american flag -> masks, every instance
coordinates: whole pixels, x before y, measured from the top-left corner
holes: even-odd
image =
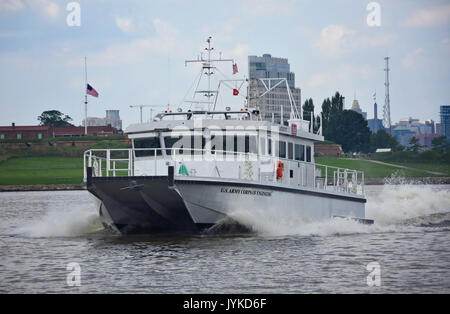
[[[99,95],[98,93],[91,85],[87,84],[87,88],[86,92],[87,94],[92,96],[94,97],[98,97]]]
[[[236,63],[234,63],[233,66],[233,75],[238,73],[238,67]]]

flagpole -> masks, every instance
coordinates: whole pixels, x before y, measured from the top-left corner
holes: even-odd
[[[85,136],[89,135],[88,134],[87,127],[87,103],[88,105],[87,90],[87,58],[85,55]]]

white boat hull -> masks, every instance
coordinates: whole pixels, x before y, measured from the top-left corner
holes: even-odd
[[[338,216],[361,220],[365,220],[365,198],[352,196],[326,191],[315,191],[305,188],[292,188],[251,183],[235,182],[227,180],[215,180],[196,178],[180,178],[176,180],[169,177],[123,177],[97,178],[93,177],[88,182],[88,190],[98,199],[100,215],[105,225],[123,234],[165,232],[179,232],[196,233],[212,227],[227,218],[234,218],[236,213],[242,211],[252,215],[262,215],[266,212],[271,214],[275,208],[279,215],[294,216],[305,221],[318,221]]]

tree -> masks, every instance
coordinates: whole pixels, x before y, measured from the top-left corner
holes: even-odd
[[[72,124],[68,122],[73,120],[72,119],[72,118],[67,115],[65,115],[59,111],[57,110],[52,110],[48,111],[44,111],[38,118],[39,121],[41,126],[45,126],[62,127],[72,126]]]
[[[448,151],[449,149],[449,144],[446,139],[446,136],[441,136],[432,140],[432,149],[434,150],[442,153]]]
[[[331,116],[336,115],[344,110],[344,97],[338,92],[337,91],[333,97],[332,96],[331,103],[331,110],[330,112]]]
[[[387,132],[384,130],[379,130],[376,134],[372,134],[370,139],[371,151],[374,152],[379,148],[390,148],[394,151],[398,151],[402,149],[396,138],[392,136]]]
[[[417,154],[422,147],[423,146],[419,144],[419,139],[415,138],[417,137],[412,137],[409,143],[410,146],[408,148],[409,151],[416,152]]]
[[[327,129],[328,135],[327,139],[340,144],[345,152],[368,152],[370,148],[370,130],[368,127],[367,122],[361,114],[351,110],[344,110],[337,113],[328,123]]]
[[[344,97],[337,91],[334,96],[332,96],[331,100],[328,98],[324,100],[322,105],[323,127],[323,133],[326,138],[331,136],[328,126],[331,120],[338,116],[343,111],[344,107]]]
[[[302,108],[303,110],[303,119],[311,122],[311,113],[312,115],[314,120],[314,106],[312,98],[306,100]]]

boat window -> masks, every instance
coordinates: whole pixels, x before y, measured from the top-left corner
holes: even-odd
[[[306,157],[307,161],[306,159],[307,162],[311,162],[312,158],[311,160],[311,146],[307,146],[306,149]]]
[[[257,144],[256,142],[257,140],[255,136],[245,136],[244,145],[245,145],[244,150],[245,153],[257,153]]]
[[[234,139],[235,141],[235,150],[233,151],[241,152],[245,152],[246,137],[240,136],[235,135]]]
[[[288,159],[294,160],[292,159],[294,159],[293,144],[294,143],[288,143]]]
[[[181,149],[185,145],[182,145],[182,137],[180,136],[176,137],[166,137],[164,138],[166,150],[166,154],[171,156],[172,152],[172,148],[173,148],[177,149],[176,154],[181,154],[183,153]],[[175,148],[174,146],[175,144]]]
[[[304,145],[296,144],[295,147],[295,160],[300,161],[305,161],[305,155],[304,153],[305,149]]]
[[[279,144],[279,158],[286,158],[286,142],[280,141]]]
[[[271,156],[272,156],[272,139],[269,138],[268,141],[268,155]]]
[[[215,153],[216,149],[217,149],[216,146],[218,144],[216,140],[216,136],[215,135],[211,135],[210,138],[204,138],[205,142],[205,144],[204,148],[206,149],[207,142],[208,143],[210,143],[210,147],[211,153]]]
[[[234,136],[224,136],[223,139],[223,151],[230,152],[228,153],[236,152],[237,150],[237,141]]]
[[[152,137],[154,138],[136,139],[134,141],[134,148],[137,149],[149,149],[147,150],[136,150],[135,153],[136,157],[140,157],[155,156],[155,150],[156,148],[156,155],[161,157],[162,153],[159,137]]]
[[[192,153],[196,155],[200,155],[204,153],[203,152],[202,150],[204,149],[206,143],[206,139],[204,137],[200,136],[194,136],[192,137],[191,138],[191,148],[193,148]]]

